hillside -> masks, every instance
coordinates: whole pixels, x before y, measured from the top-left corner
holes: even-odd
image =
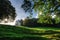
[[[33,28],[21,26],[20,27],[16,26],[3,25],[0,25],[0,39],[3,39],[4,37],[4,40],[6,39],[9,40],[17,40],[15,39],[20,40],[20,39],[23,40],[60,40],[60,28],[53,28],[41,27],[37,28],[39,27]]]

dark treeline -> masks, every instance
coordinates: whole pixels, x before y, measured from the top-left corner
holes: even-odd
[[[34,27],[57,27],[55,28],[59,27],[60,29],[60,23],[56,24],[48,24],[44,23],[46,24],[42,23],[44,24],[38,23],[35,24],[34,22],[33,24],[29,23],[30,24],[24,25],[22,26]]]
[[[21,26],[25,26],[32,27],[60,27],[60,23],[54,24],[56,23],[50,24],[44,23],[40,23],[36,22],[39,20],[37,18],[33,18],[31,19],[27,18],[24,20],[20,19],[22,20],[18,20],[19,23],[15,25],[18,25],[20,23]]]

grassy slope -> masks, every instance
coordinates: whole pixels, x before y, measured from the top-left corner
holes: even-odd
[[[20,39],[27,40],[31,39],[32,40],[36,40],[34,39],[39,40],[56,40],[54,39],[60,40],[60,34],[59,36],[60,32],[60,28],[32,28],[20,26],[21,27],[10,26],[4,25],[0,25],[0,38],[2,38],[7,37],[5,38],[10,37],[8,38],[13,39],[13,37],[16,37],[18,39],[19,38]]]

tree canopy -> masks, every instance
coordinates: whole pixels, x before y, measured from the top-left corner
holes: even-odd
[[[52,20],[55,20],[55,23],[59,23],[60,21],[59,22],[60,18],[60,0],[29,0],[24,0],[24,2],[27,1],[27,2],[23,4],[23,9],[27,9],[31,8],[32,7],[32,9],[36,10],[34,11],[38,11],[39,16],[38,14],[39,18],[38,22],[43,23],[47,23],[45,22],[52,24]],[[27,6],[28,1],[30,1],[28,2],[32,4],[29,5],[25,8],[24,4],[25,5],[26,4]],[[34,4],[35,5],[31,6],[30,5]],[[42,14],[43,15],[40,14],[41,12]],[[30,2],[34,2],[32,3]],[[29,7],[30,8],[28,8],[28,7]],[[27,10],[25,10],[25,11],[26,11]]]
[[[6,21],[11,21],[9,22],[14,21],[15,17],[16,17],[15,8],[12,6],[10,1],[8,0],[0,0],[0,21],[4,21],[3,20],[5,21],[6,18]]]
[[[29,12],[30,14],[29,18],[30,16],[31,18],[33,14],[32,11],[33,11],[32,8],[33,7],[31,1],[28,0],[24,0],[24,2],[21,7],[23,8],[25,12]]]

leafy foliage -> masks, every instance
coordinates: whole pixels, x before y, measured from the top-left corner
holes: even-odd
[[[33,2],[34,4],[33,6],[28,6],[25,8],[25,10],[28,9],[27,7],[31,8],[31,7],[34,7],[32,9],[34,9],[35,11],[38,11],[38,14],[39,14],[39,19],[38,22],[40,22],[40,23],[48,23],[48,24],[54,24],[54,22],[53,22],[54,19],[56,21],[56,23],[59,23],[60,22],[59,19],[60,19],[60,1],[59,0],[24,0],[24,1],[30,1],[30,3]],[[53,15],[56,15],[56,18],[53,19],[52,17]],[[42,12],[43,16],[41,16],[39,13]],[[26,3],[23,3],[27,5],[27,2]],[[23,7],[25,6],[23,5]],[[49,17],[50,14],[50,17]],[[32,5],[32,4],[31,5]],[[51,15],[52,15],[52,16]],[[50,19],[49,19],[50,18]]]
[[[16,20],[16,21],[15,25],[18,26],[23,26],[23,20],[22,19],[20,20]]]
[[[51,24],[52,23],[52,20],[55,20],[56,22],[59,23],[60,21],[59,20],[60,18],[58,16],[60,16],[60,10],[59,7],[60,7],[60,1],[57,1],[57,0],[38,0],[38,1],[36,1],[34,0],[34,8],[36,11],[38,10],[40,12],[41,10],[42,14],[44,14],[42,17],[41,15],[39,15],[39,21],[38,22],[40,22],[40,23],[42,22],[42,23],[50,23]],[[49,15],[52,15],[53,14],[53,15],[56,15],[57,17],[55,19],[52,19],[52,17],[51,16],[49,17]],[[43,16],[45,16],[44,18]],[[47,19],[45,20],[45,19]],[[53,23],[55,23],[53,22]],[[47,14],[48,14],[48,15]],[[47,15],[47,16],[46,15]],[[51,17],[51,18],[50,17]],[[50,18],[50,19],[49,19]],[[56,20],[55,19],[56,19]],[[51,23],[50,22],[51,22]]]
[[[43,16],[41,15],[38,21],[38,23],[40,23],[51,24],[53,23],[51,17],[49,16]]]
[[[24,20],[23,21],[23,26],[37,26],[38,23],[37,22],[38,19],[34,18],[31,19],[27,18]]]
[[[0,19],[1,21],[7,19],[9,20],[7,21],[13,21],[14,20],[16,16],[15,9],[11,4],[9,0],[0,0]]]
[[[32,17],[33,13],[32,14],[33,9],[32,11],[32,5],[31,1],[27,0],[24,0],[24,2],[21,7],[23,8],[25,12],[29,12],[30,14],[29,18],[30,17]]]

